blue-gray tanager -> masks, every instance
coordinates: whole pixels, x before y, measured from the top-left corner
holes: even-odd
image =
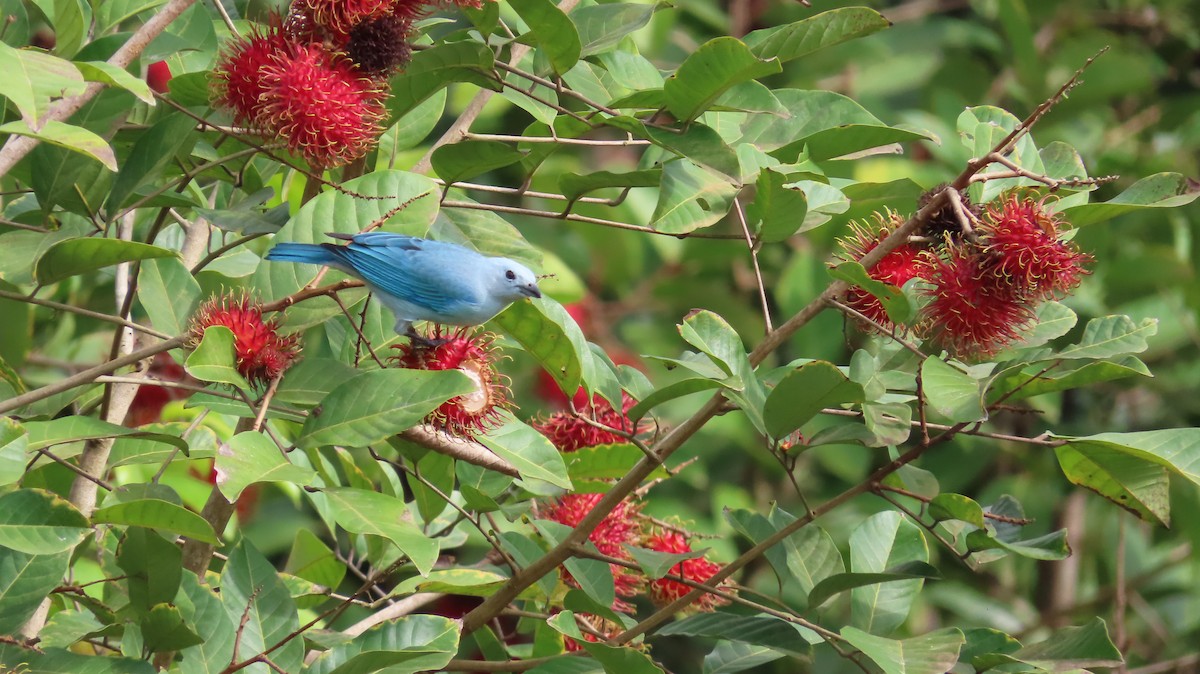
[[[281,243],[273,247],[265,259],[331,266],[359,278],[396,317],[395,332],[423,341],[413,332],[412,323],[419,320],[462,326],[482,324],[518,299],[542,297],[535,276],[526,266],[507,258],[489,257],[455,244],[384,232],[370,232],[351,235],[328,232],[329,237],[349,241],[349,245]]]

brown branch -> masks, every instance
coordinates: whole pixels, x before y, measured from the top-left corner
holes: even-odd
[[[160,339],[169,339],[171,336],[154,329],[120,317],[69,305],[12,292],[0,289],[0,298],[23,302],[67,312],[115,324],[151,335]]]
[[[742,239],[742,234],[718,234],[691,232],[685,233],[668,233],[645,226],[574,214],[569,212],[564,213],[510,206],[446,200],[442,203],[442,207],[489,211],[584,223],[649,234],[668,236],[680,239],[691,238],[720,239]]]

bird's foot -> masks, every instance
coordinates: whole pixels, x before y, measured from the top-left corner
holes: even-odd
[[[435,337],[433,338],[423,336],[419,334],[410,326],[405,334],[414,348],[425,349],[432,349],[442,345],[448,342],[448,338]]]

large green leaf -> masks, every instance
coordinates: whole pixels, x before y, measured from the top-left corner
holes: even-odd
[[[392,95],[387,103],[391,122],[403,117],[435,93],[454,82],[465,82],[498,91],[503,88],[494,69],[494,55],[486,45],[474,40],[466,40],[457,42],[443,43],[415,52],[403,71],[390,79],[389,86]]]
[[[703,44],[689,55],[673,75],[664,82],[666,108],[682,122],[687,123],[692,121],[707,109],[728,89],[738,83],[763,77],[780,72],[781,66],[778,60],[763,60],[755,56],[745,44],[733,37],[718,37]]]
[[[201,341],[186,359],[185,368],[188,374],[199,380],[233,385],[244,390],[249,389],[250,385],[238,370],[236,359],[235,337],[231,329],[222,325],[213,325],[205,328]]]
[[[828,270],[830,277],[845,281],[866,291],[879,300],[892,322],[899,325],[909,323],[916,316],[916,308],[910,298],[899,288],[887,283],[872,278],[861,264],[852,261],[842,263]]]
[[[187,331],[190,318],[197,306],[201,293],[200,286],[180,260],[172,257],[146,260],[142,265],[138,279],[137,298],[155,328],[169,335],[181,334]]]
[[[1092,668],[1119,667],[1124,663],[1120,653],[1109,637],[1104,619],[1095,617],[1084,625],[1059,629],[1049,638],[1044,641],[1026,646],[1012,654],[1013,659],[1053,671],[1064,671],[1077,668]]]
[[[130,605],[134,612],[140,615],[146,614],[156,605],[173,602],[178,591],[183,573],[181,549],[155,532],[142,527],[130,526],[120,540],[116,558],[117,566],[125,573]]]
[[[1185,205],[1194,201],[1200,194],[1195,182],[1178,173],[1158,173],[1140,179],[1120,194],[1107,202],[1085,204],[1064,209],[1063,216],[1076,227],[1093,224],[1114,218],[1130,212],[1148,208],[1171,208]]]
[[[152,652],[174,651],[200,644],[205,640],[187,625],[179,608],[166,603],[155,606],[140,620],[139,624],[145,648]]]
[[[91,417],[73,415],[62,417],[48,421],[29,421],[24,423],[24,427],[28,433],[28,450],[33,451],[58,445],[102,438],[121,437],[138,438],[153,442],[169,444],[187,453],[188,443],[176,435],[138,430],[110,423]]]
[[[1200,428],[1174,428],[1130,433],[1103,433],[1084,437],[1066,438],[1069,446],[1080,452],[1090,452],[1093,448],[1108,449],[1123,453],[1133,458],[1160,465],[1200,486]]]
[[[747,206],[749,216],[759,221],[758,230],[758,238],[765,243],[773,243],[787,240],[803,226],[808,207],[807,198],[804,192],[795,186],[787,187],[787,183],[791,182],[785,174],[765,168],[759,174],[756,184],[757,188],[754,201]]]
[[[94,159],[111,171],[116,171],[118,167],[115,155],[112,149],[102,137],[85,128],[53,120],[46,120],[38,130],[31,129],[24,121],[16,121],[0,125],[0,134],[11,134],[29,137],[67,149]]]
[[[94,523],[115,524],[137,526],[171,532],[215,545],[219,543],[210,524],[197,514],[179,505],[160,499],[137,499],[104,507],[94,512],[91,519]]]
[[[155,100],[152,92],[146,81],[135,76],[119,66],[101,61],[90,61],[88,62],[75,62],[76,66],[86,81],[97,82],[129,91],[141,100],[151,106],[155,106]]]
[[[90,529],[87,519],[68,501],[47,491],[31,489],[20,489],[0,496],[0,546],[31,555],[50,555],[71,550],[80,542]]]
[[[219,597],[211,588],[201,585],[197,576],[189,573],[183,576],[177,600],[184,617],[204,641],[196,645],[180,651],[180,671],[184,674],[217,674],[225,669],[231,660],[236,633],[236,625],[224,608]]]
[[[305,671],[311,674],[366,674],[384,670],[389,674],[413,674],[417,672],[441,670],[458,650],[459,628],[457,621],[435,615],[409,615],[374,627],[348,643],[336,646],[322,653]]]
[[[584,383],[583,379],[585,364],[591,358],[586,339],[578,325],[560,304],[550,299],[515,302],[491,321],[519,343],[554,379],[562,391],[574,392]]]
[[[560,174],[558,180],[559,187],[563,194],[573,201],[591,191],[604,188],[610,188],[653,187],[658,185],[662,177],[662,169],[645,169],[626,172],[599,171],[585,174],[566,172]],[[613,5],[601,5],[596,7],[609,7]]]
[[[664,168],[657,203],[649,225],[658,231],[673,234],[684,234],[716,224],[728,214],[738,190],[725,175],[685,159],[667,162]]]
[[[274,567],[244,538],[231,551],[223,569],[221,577],[221,600],[227,615],[238,626],[237,652],[231,656],[239,662],[259,654],[281,642],[299,628],[299,621],[295,605]],[[271,660],[284,671],[300,671],[305,647],[300,639],[293,638],[271,653]]]
[[[827,11],[805,19],[788,24],[754,31],[745,36],[745,41],[755,55],[764,59],[777,58],[783,62],[789,61],[830,46],[871,34],[889,27],[891,23],[876,11],[865,7],[847,7]]]
[[[1023,538],[1023,525],[1001,520],[990,519],[985,522],[987,528],[968,532],[965,540],[967,547],[972,552],[975,559],[986,562],[1004,556],[1007,552],[1038,560],[1061,560],[1071,554],[1065,529],[1030,538]],[[986,508],[987,512],[1003,516],[1011,520],[1024,519],[1025,513],[1019,502],[1009,495],[1002,495],[997,502]]]
[[[471,392],[475,385],[462,373],[454,370],[430,371],[397,368],[365,372],[336,387],[321,403],[319,414],[311,414],[305,423],[298,440],[299,445],[306,448],[333,444],[349,447],[365,447],[411,427],[447,400]]]
[[[27,650],[10,643],[0,643],[0,670],[23,674],[155,674],[156,670],[149,662],[126,657],[114,657],[106,655],[83,655],[61,648],[49,648],[34,650]]]
[[[1066,347],[1056,354],[1057,358],[1072,359],[1104,359],[1126,354],[1143,352],[1148,348],[1147,338],[1157,334],[1158,324],[1157,319],[1146,319],[1136,325],[1130,317],[1123,315],[1113,315],[1093,319],[1089,321],[1078,344]]]
[[[649,140],[656,145],[663,147],[702,166],[708,167],[727,177],[731,183],[739,178],[741,174],[739,159],[736,153],[713,128],[699,123],[693,123],[681,132],[673,132],[654,127],[646,126],[636,118],[623,116],[604,119],[605,123],[633,134],[636,138]]]
[[[1073,367],[1060,366],[1048,371],[1045,362],[1004,370],[989,386],[987,394],[991,403],[1002,397],[1010,403],[1049,393],[1079,388],[1092,384],[1135,376],[1149,377],[1153,376],[1144,363],[1134,356],[1123,356],[1115,359],[1086,362]]]
[[[763,646],[784,654],[806,657],[811,653],[811,645],[820,641],[820,637],[810,630],[777,618],[764,615],[735,615],[718,612],[697,614],[669,624],[657,631],[655,636],[689,636],[736,641],[759,646]]]
[[[45,555],[31,555],[6,547],[0,547],[0,634],[15,634],[49,594],[64,579],[71,557],[70,551]]]
[[[10,100],[31,129],[37,129],[43,125],[42,117],[54,97],[80,94],[87,85],[78,70],[71,62],[38,50],[14,48],[0,41],[0,71],[5,74],[0,80],[0,94]]]
[[[0,487],[15,483],[23,477],[27,460],[28,436],[27,432],[16,420],[9,417],[2,417],[0,421]]]
[[[533,428],[517,419],[507,411],[502,414],[503,425],[477,438],[483,444],[504,460],[515,466],[525,480],[540,480],[560,488],[569,490],[573,487],[562,455],[546,437]]]
[[[936,568],[926,562],[914,561],[901,564],[882,572],[868,573],[842,573],[829,576],[816,585],[809,594],[810,607],[818,607],[837,594],[848,590],[901,580],[912,580],[935,579],[941,577]]]
[[[845,403],[863,402],[864,397],[863,386],[849,380],[834,364],[823,361],[811,361],[788,373],[769,393],[764,406],[764,419],[768,431],[774,438],[783,438],[806,423],[825,407],[836,407]]]
[[[850,536],[850,570],[856,573],[885,573],[890,569],[906,563],[929,561],[929,550],[921,529],[896,511],[885,511],[873,515],[857,527]],[[903,623],[923,583],[922,579],[909,579],[870,585],[851,589],[851,620],[854,625],[873,634],[887,635]]]
[[[957,663],[960,649],[965,641],[963,633],[958,628],[948,628],[901,640],[889,639],[871,634],[847,625],[841,629],[841,635],[853,646],[861,651],[887,674],[945,674]]]
[[[237,501],[244,489],[252,484],[260,482],[284,482],[302,486],[311,485],[317,473],[309,468],[293,464],[266,434],[259,432],[247,431],[234,436],[218,453],[215,464],[216,472],[216,483],[222,494],[231,502]]]
[[[526,155],[509,144],[495,141],[467,141],[443,145],[434,151],[431,158],[432,165],[438,176],[447,183],[454,183],[478,176],[491,171],[520,162]]]
[[[1081,443],[1056,447],[1055,452],[1064,474],[1072,483],[1090,489],[1148,521],[1156,521],[1168,527],[1170,506],[1168,469],[1160,464],[1136,457],[1105,445]]]
[[[379,492],[350,488],[332,488],[323,490],[333,517],[340,526],[353,533],[376,535],[391,541],[408,557],[422,574],[427,574],[437,559],[439,548],[437,541],[428,537],[417,528],[406,513],[406,505],[399,499]]]
[[[569,15],[577,31],[581,45],[581,56],[589,56],[607,51],[616,46],[627,35],[648,23],[656,9],[656,5],[648,4],[614,2],[604,4],[577,6]]]
[[[767,550],[765,556],[777,575],[781,587],[788,585],[788,579],[794,579],[800,590],[806,594],[824,579],[844,571],[844,563],[841,555],[831,537],[826,531],[815,525],[809,525],[802,528]],[[745,510],[726,510],[725,517],[735,529],[756,544],[795,522],[796,517],[776,507],[768,517]]]
[[[35,269],[35,276],[39,284],[49,284],[74,276],[125,262],[155,258],[176,257],[177,253],[171,250],[137,242],[98,238],[76,238],[62,241],[53,245],[38,259]]]
[[[545,55],[554,70],[560,75],[571,69],[579,59],[582,51],[582,45],[575,25],[567,15],[550,0],[510,0],[510,4],[529,27],[532,34],[532,42],[538,46],[540,53]]]
[[[987,414],[983,407],[981,382],[960,369],[953,366],[938,358],[928,356],[921,365],[921,375],[922,389],[927,403],[936,412],[954,422],[972,422],[987,419]]]

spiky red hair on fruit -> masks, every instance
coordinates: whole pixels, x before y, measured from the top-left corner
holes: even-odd
[[[249,383],[257,385],[267,383],[282,375],[297,358],[300,348],[296,335],[280,335],[278,317],[264,319],[262,305],[245,294],[238,296],[215,296],[199,308],[192,319],[190,327],[190,343],[193,347],[199,344],[207,327],[224,326],[233,332],[236,366],[238,371]]]

